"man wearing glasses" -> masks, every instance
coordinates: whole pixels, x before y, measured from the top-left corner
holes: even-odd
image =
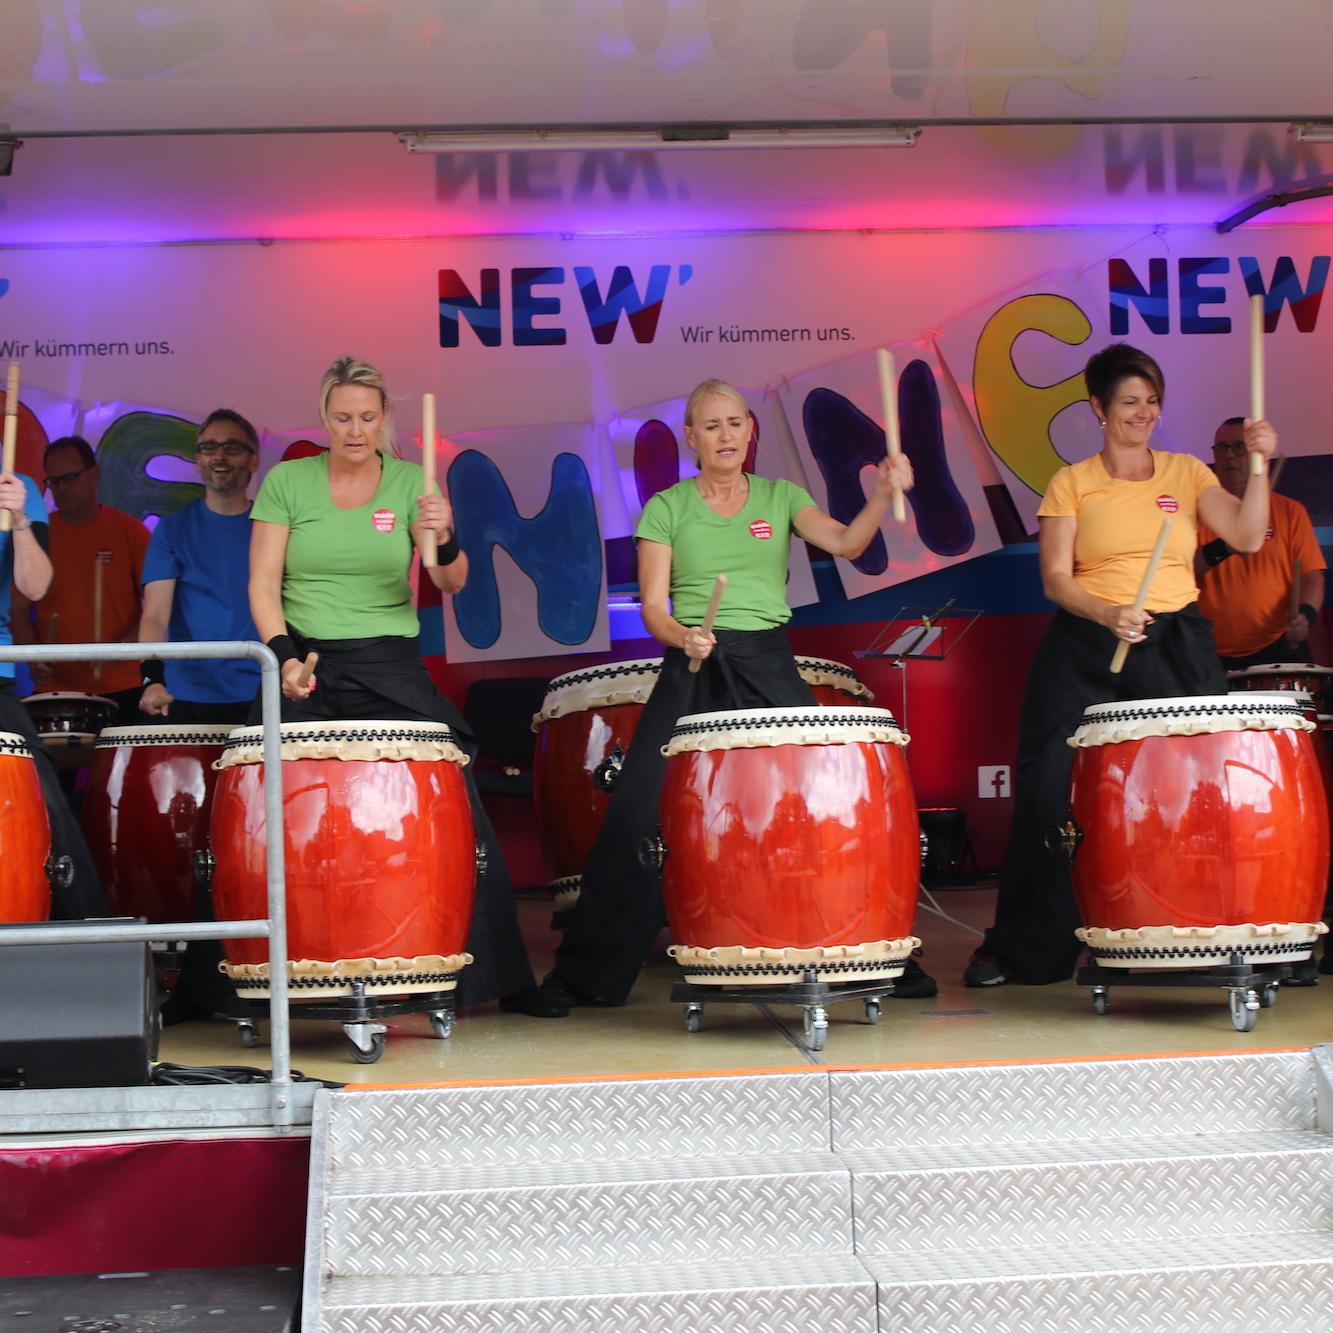
[[[44,452],[45,483],[56,503],[50,518],[51,559],[54,573],[50,590],[34,607],[35,637],[38,643],[137,642],[140,616],[143,562],[149,539],[148,529],[135,517],[98,501],[100,471],[92,447],[80,436],[66,436],[53,441]],[[103,695],[119,704],[122,724],[138,722],[139,668],[135,662],[64,662],[32,665],[32,676],[38,692],[65,691]]]
[[[220,408],[205,418],[198,435],[196,463],[205,487],[203,498],[162,519],[153,534],[144,567],[144,600],[139,639],[143,642],[253,640],[258,637],[249,612],[248,581],[251,504],[246,491],[258,465],[258,436],[250,422],[231,409]],[[259,686],[259,665],[245,659],[148,661],[143,662],[142,712],[180,724],[244,723]]]
[[[1235,554],[1201,522],[1194,569],[1200,586],[1199,609],[1212,620],[1216,646],[1226,668],[1234,669],[1266,662],[1312,660],[1307,640],[1323,602],[1326,564],[1304,505],[1275,493],[1270,500],[1270,525],[1262,550],[1250,555]],[[1226,491],[1241,497],[1248,480],[1248,461],[1243,440],[1244,418],[1232,417],[1218,426],[1213,447],[1213,469]],[[1297,612],[1290,612],[1296,561],[1300,567]]]

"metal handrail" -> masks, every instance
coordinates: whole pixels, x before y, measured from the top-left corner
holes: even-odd
[[[248,659],[259,663],[266,828],[267,919],[249,921],[87,925],[11,927],[0,932],[0,945],[59,944],[92,940],[149,942],[167,940],[259,938],[268,939],[270,1043],[272,1064],[270,1090],[271,1123],[278,1130],[289,1129],[293,1120],[288,984],[282,782],[279,727],[281,704],[280,667],[274,652],[257,641],[214,641],[208,642],[29,645],[0,645],[0,661],[24,662],[101,661],[138,661],[142,659]]]

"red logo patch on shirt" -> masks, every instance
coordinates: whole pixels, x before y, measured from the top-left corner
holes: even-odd
[[[375,527],[380,533],[389,533],[393,531],[396,523],[396,512],[390,509],[375,510],[372,516],[372,520]]]
[[[1271,541],[1275,535],[1272,526],[1266,529],[1264,540],[1267,541]]]
[[[1175,497],[1167,494],[1156,496],[1156,504],[1164,513],[1171,514],[1178,513],[1179,505]]]
[[[765,520],[758,519],[749,523],[749,531],[754,538],[761,540],[770,540],[773,535],[773,529],[770,523]]]

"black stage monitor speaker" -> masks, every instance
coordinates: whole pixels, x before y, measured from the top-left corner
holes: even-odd
[[[91,941],[73,944],[0,945],[0,1089],[141,1086],[149,1082],[150,1064],[156,1055],[158,1027],[157,1000],[149,946],[145,943]],[[98,923],[65,923],[59,927],[93,925]],[[13,927],[0,926],[0,936]]]

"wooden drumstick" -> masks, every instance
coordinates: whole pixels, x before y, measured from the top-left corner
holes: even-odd
[[[1272,460],[1272,466],[1269,481],[1269,488],[1270,492],[1275,492],[1278,486],[1286,461],[1286,455],[1276,457]]]
[[[894,358],[887,349],[879,348],[876,353],[883,411],[887,451],[890,458],[901,455],[901,447],[897,400],[896,374]],[[902,490],[895,486],[892,495],[892,511],[895,520],[900,523],[906,523],[905,499]]]
[[[1174,515],[1165,515],[1133,605],[1133,610],[1140,613],[1144,610],[1151,586],[1166,546],[1174,520]],[[1130,647],[1129,640],[1121,640],[1117,645],[1110,667],[1111,672],[1116,675],[1122,670]]]
[[[700,628],[705,635],[711,634],[727,582],[727,575],[720,574],[716,577],[705,616]],[[701,669],[702,659],[690,659],[689,666],[690,673],[696,673]]]
[[[301,670],[296,682],[298,687],[304,688],[308,683],[316,668],[319,658],[319,653],[312,651],[306,657],[302,665]]]
[[[3,425],[3,444],[0,453],[4,473],[13,474],[16,464],[16,452],[20,370],[18,361],[11,361],[8,367]],[[3,509],[0,513],[0,531],[7,532],[12,529],[12,512]]]
[[[93,643],[102,642],[103,599],[103,564],[100,550],[95,555],[93,597]],[[102,662],[93,662],[92,671],[94,679],[100,680],[102,673]]]
[[[436,489],[436,402],[434,394],[429,392],[422,395],[422,462],[424,477],[424,493],[428,496],[434,496]],[[437,535],[434,530],[422,531],[420,544],[422,566],[429,568],[437,565]]]
[[[1258,293],[1250,297],[1250,421],[1265,420],[1264,383],[1264,352],[1263,347],[1264,325],[1264,297]],[[1258,451],[1250,451],[1250,475],[1259,476],[1265,471],[1266,461]]]
[[[1289,619],[1295,616],[1300,610],[1301,601],[1300,594],[1300,588],[1302,573],[1301,562],[1298,556],[1293,562],[1293,569],[1289,600]]]

